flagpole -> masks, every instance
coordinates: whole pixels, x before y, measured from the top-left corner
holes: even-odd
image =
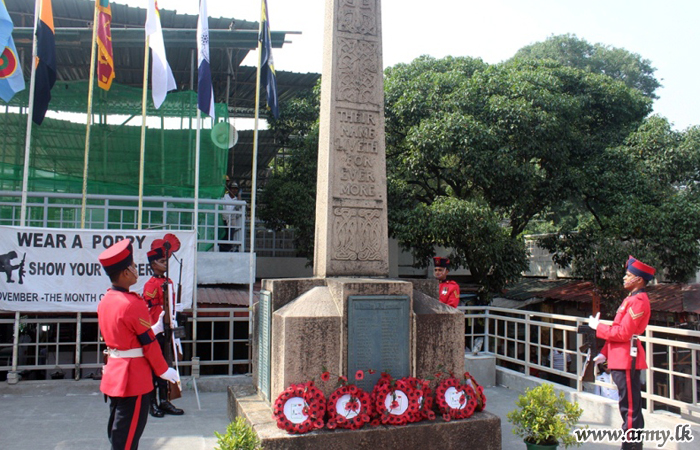
[[[27,125],[25,139],[25,154],[23,172],[22,190],[20,216],[20,227],[26,226],[28,181],[29,175],[30,145],[31,141],[33,108],[35,84],[36,72],[37,46],[37,40],[36,35],[38,23],[38,19],[40,15],[40,0],[35,0],[35,10],[34,33],[31,64],[32,68],[30,79],[30,87],[28,105]]]
[[[252,180],[251,187],[251,208],[250,229],[249,284],[249,307],[251,312],[253,307],[253,289],[255,278],[255,265],[254,261],[255,243],[255,227],[257,171],[258,138],[259,116],[260,90],[261,67],[262,55],[262,42],[258,38],[258,61],[256,73],[255,104],[254,132],[253,141],[252,169],[251,176]],[[259,36],[262,32],[263,22],[263,0],[261,0],[261,15],[259,27]],[[249,336],[252,332],[252,314],[249,313]]]
[[[145,140],[147,111],[146,107],[147,97],[148,69],[149,55],[149,37],[147,34],[145,40],[143,71],[142,109],[142,120],[141,133],[140,150],[139,173],[139,195],[138,202],[137,225],[137,229],[142,229],[143,192],[144,176],[145,144]]]
[[[96,2],[94,10],[91,57],[88,96],[85,143],[83,181],[82,190],[81,218],[80,229],[85,228],[86,206],[87,184],[89,156],[90,138],[90,133],[92,118],[92,108],[94,88],[94,77],[96,58],[96,38],[97,32],[98,10]]]

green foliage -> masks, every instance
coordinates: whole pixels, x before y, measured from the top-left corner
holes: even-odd
[[[573,427],[577,424],[583,411],[576,402],[572,403],[567,400],[562,392],[555,394],[552,384],[545,383],[533,389],[528,388],[524,394],[520,395],[516,403],[517,408],[507,414],[507,420],[513,424],[513,433],[530,443],[539,445],[558,444],[566,448],[573,445],[580,446],[572,432]]]
[[[653,99],[659,98],[653,93],[661,86],[653,75],[655,71],[649,60],[643,59],[640,55],[629,52],[623,49],[615,48],[599,44],[592,44],[571,34],[552,36],[544,41],[526,46],[519,50],[514,57],[519,58],[553,59],[564,65],[595,73],[603,73],[613,78],[621,80],[629,87],[638,89],[646,96]]]
[[[664,271],[672,280],[685,281],[700,265],[700,126],[678,133],[664,118],[648,117],[658,84],[650,63],[635,54],[565,35],[525,47],[513,59],[493,66],[469,57],[421,57],[408,64],[399,64],[385,70],[385,102],[389,232],[403,248],[412,252],[417,266],[427,267],[436,245],[449,248],[454,266],[468,268],[475,283],[482,285],[481,301],[518,278],[527,265],[522,236],[527,233],[550,233],[541,243],[554,254],[557,263],[573,266],[574,274],[595,282],[604,300],[618,304],[626,256],[632,254]],[[300,255],[313,256],[320,86],[312,92],[284,104],[283,119],[271,121],[271,127],[287,154],[282,163],[274,166],[272,177],[262,192],[261,216],[272,229],[294,228]]]
[[[217,438],[217,450],[262,450],[259,439],[252,428],[242,417],[238,416],[227,428],[225,436],[216,432],[214,433]]]

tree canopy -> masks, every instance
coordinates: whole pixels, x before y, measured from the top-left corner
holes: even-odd
[[[698,266],[698,214],[699,129],[675,132],[665,119],[650,116],[655,89],[659,86],[649,62],[624,50],[591,44],[566,34],[521,49],[512,59],[492,66],[472,57],[447,57],[439,60],[425,55],[408,64],[399,64],[385,70],[385,98],[389,231],[403,248],[412,252],[418,265],[427,266],[436,246],[450,248],[452,263],[469,269],[475,281],[483,287],[482,298],[501,289],[527,269],[527,255],[522,235],[537,227],[552,234],[542,242],[555,253],[558,262],[572,265],[578,274],[604,284],[603,280],[619,280],[627,251],[637,250],[639,258],[666,268],[674,280],[686,277]],[[281,119],[270,124],[289,153],[284,167],[278,167],[264,191],[262,217],[273,227],[293,226],[297,231],[298,249],[312,257],[318,118],[318,90],[283,106]],[[682,232],[682,239],[672,238],[673,232]]]

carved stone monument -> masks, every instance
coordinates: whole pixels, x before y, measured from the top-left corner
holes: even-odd
[[[319,277],[342,276],[388,276],[388,257],[383,77],[380,0],[340,0],[327,3],[320,117],[315,242],[314,275]]]
[[[229,389],[229,417],[244,415],[253,425],[266,449],[400,448],[406,442],[412,442],[412,448],[429,448],[438,441],[441,449],[463,448],[465,442],[479,442],[482,449],[500,449],[500,419],[486,411],[464,421],[424,423],[400,427],[384,427],[351,431],[316,432],[300,436],[291,436],[278,429],[269,406],[289,385],[314,380],[327,397],[335,387],[335,383],[321,383],[319,378],[324,367],[335,376],[344,375],[353,383],[355,370],[377,370],[355,384],[370,392],[382,371],[386,370],[395,378],[410,376],[428,378],[440,367],[459,375],[464,371],[464,318],[462,312],[438,302],[437,280],[388,280],[388,249],[383,82],[380,0],[327,0],[319,143],[314,278],[262,280],[261,300],[254,307],[253,375],[255,387]]]

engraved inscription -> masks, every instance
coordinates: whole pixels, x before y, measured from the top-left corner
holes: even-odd
[[[397,378],[408,375],[410,369],[409,358],[409,335],[410,326],[409,303],[407,298],[402,296],[350,296],[348,300],[349,313],[348,318],[348,373],[352,374],[359,369],[364,370],[373,369],[378,372],[373,375],[367,375],[365,379],[356,383],[361,388],[371,390],[378,378],[381,371],[385,371]]]
[[[338,23],[338,31],[352,33],[367,35],[376,36],[378,32],[376,10],[376,0],[343,0],[340,6],[340,19]]]
[[[334,240],[332,259],[346,261],[377,261],[382,260],[381,252],[383,241],[381,222],[382,210],[378,209],[333,207],[333,229],[336,230]]]
[[[339,85],[337,93],[338,100],[366,104],[376,104],[380,96],[376,95],[377,87],[380,82],[381,71],[379,61],[379,43],[347,38],[339,38],[340,48],[340,54],[338,60],[338,75]]]

